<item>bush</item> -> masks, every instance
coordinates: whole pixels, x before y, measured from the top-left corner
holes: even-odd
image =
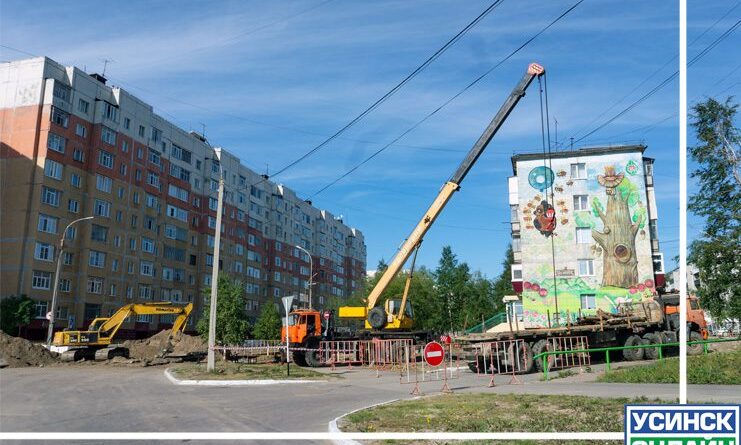
[[[218,281],[217,294],[216,329],[216,342],[220,344],[240,344],[247,336],[249,332],[249,325],[245,312],[244,288],[241,282],[225,276],[220,276]],[[197,330],[204,340],[208,340],[210,304],[210,289],[204,289],[204,301],[203,316],[198,320]]]
[[[17,335],[19,327],[30,323],[34,304],[33,300],[24,295],[19,296],[11,296],[0,300],[0,330],[10,335]]]

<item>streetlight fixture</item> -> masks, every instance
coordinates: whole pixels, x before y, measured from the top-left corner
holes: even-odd
[[[217,213],[215,230],[211,285],[209,324],[208,342],[207,371],[213,371],[215,367],[215,355],[214,351],[215,343],[215,337],[216,317],[219,259],[223,201],[224,187],[224,179],[223,170],[218,152],[214,150],[214,160],[218,161],[219,171],[219,181],[218,194]]]
[[[53,289],[52,298],[51,310],[49,318],[49,323],[47,335],[47,347],[50,347],[51,345],[56,314],[57,303],[59,283],[61,271],[61,261],[63,254],[66,235],[70,227],[77,223],[82,221],[94,219],[94,216],[90,216],[77,219],[68,224],[62,234],[59,246],[59,252],[57,258],[56,270]]]
[[[310,252],[304,248],[298,245],[295,246],[295,247],[306,253],[309,259],[310,264],[309,283],[308,295],[309,299],[309,309],[312,309],[312,298],[313,276],[313,260]]]

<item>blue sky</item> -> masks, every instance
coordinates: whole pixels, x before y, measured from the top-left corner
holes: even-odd
[[[101,7],[99,1],[53,3],[3,0],[0,23],[2,44],[100,72],[105,58],[113,60],[106,71],[111,83],[124,87],[185,128],[200,130],[203,123],[210,141],[240,155],[245,164],[259,171],[276,171],[323,140],[391,88],[491,3],[479,1],[404,1],[198,2],[119,2]],[[677,69],[678,39],[678,2],[669,1],[586,1],[534,42],[401,141],[343,181],[313,198],[314,204],[340,215],[365,233],[371,270],[381,256],[388,261],[532,60],[547,68],[551,117],[558,120],[558,140],[589,131],[635,100]],[[387,102],[341,137],[307,160],[276,178],[307,197],[405,130],[505,56],[576,1],[505,1],[460,41]],[[450,244],[462,260],[489,276],[496,276],[509,238],[506,176],[511,174],[509,155],[540,149],[540,122],[537,89],[533,87],[498,134],[426,238],[418,262],[434,268],[443,245]],[[647,143],[647,156],[655,158],[660,235],[668,269],[678,253],[678,81],[674,81],[629,113],[577,145]],[[726,1],[702,7],[690,5],[689,34],[702,32],[733,4]],[[734,67],[725,57],[735,50],[730,38],[702,60]],[[690,77],[712,84],[725,71],[698,65]],[[690,56],[725,29],[738,10],[690,49]],[[594,119],[659,69],[658,73],[602,117]],[[0,60],[23,59],[24,55],[0,47]]]

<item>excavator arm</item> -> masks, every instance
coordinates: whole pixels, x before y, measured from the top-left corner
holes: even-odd
[[[519,101],[525,95],[525,91],[535,78],[543,75],[545,71],[542,66],[532,62],[528,67],[527,71],[513,90],[478,140],[475,143],[450,179],[443,185],[438,195],[403,244],[367,298],[367,303],[365,307],[340,307],[339,314],[341,318],[353,318],[360,319],[365,318],[370,326],[375,329],[390,328],[396,328],[403,325],[395,314],[389,314],[381,307],[376,307],[378,300],[421,242],[424,236],[442,211],[454,193],[460,189],[460,184],[468,173]],[[400,311],[405,311],[403,306]]]

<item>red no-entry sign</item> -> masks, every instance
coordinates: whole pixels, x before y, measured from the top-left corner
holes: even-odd
[[[432,341],[434,342],[430,342],[425,346],[423,355],[425,360],[427,364],[434,367],[438,366],[442,364],[444,360],[444,351],[443,347],[440,343]]]

